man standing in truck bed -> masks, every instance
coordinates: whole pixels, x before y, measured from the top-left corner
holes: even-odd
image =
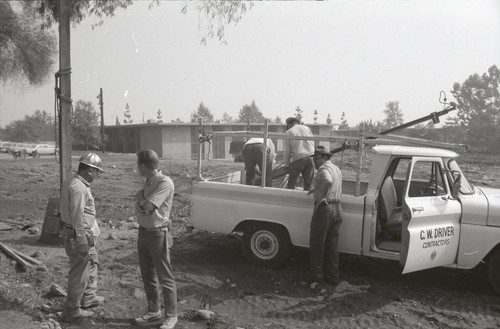
[[[284,140],[284,149],[283,153],[285,166],[289,168],[288,189],[294,189],[299,175],[302,174],[304,185],[304,190],[307,191],[310,189],[314,172],[314,166],[311,157],[314,152],[314,142],[311,140]],[[310,129],[306,126],[300,124],[300,120],[294,117],[289,117],[286,121],[287,127],[286,136],[301,136],[312,137],[313,135]]]

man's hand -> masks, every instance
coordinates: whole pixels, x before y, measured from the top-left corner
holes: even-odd
[[[143,202],[141,202],[137,201],[134,205],[134,210],[136,214],[141,213],[145,213],[145,210],[141,207],[143,207]]]
[[[75,247],[75,252],[83,256],[84,256],[88,255],[89,247],[86,237],[85,238],[85,239],[81,241],[77,241],[77,243]]]
[[[142,189],[138,191],[135,195],[135,200],[136,202],[140,202],[144,201],[144,192]]]

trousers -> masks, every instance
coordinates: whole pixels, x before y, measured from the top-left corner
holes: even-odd
[[[255,166],[257,165],[260,171],[262,172],[262,163],[264,155],[265,154],[267,158],[266,167],[266,182],[265,186],[270,187],[272,186],[272,165],[270,153],[267,150],[267,146],[261,143],[254,144],[245,145],[243,149],[242,154],[244,160],[246,173],[246,185],[255,185]]]
[[[289,168],[289,176],[287,188],[290,189],[294,189],[298,178],[300,174],[302,174],[304,186],[304,190],[307,191],[311,189],[314,172],[314,165],[313,161],[311,157],[308,156],[291,162]]]
[[[148,312],[158,312],[161,306],[160,293],[159,287],[161,286],[163,293],[166,317],[175,317],[177,314],[177,294],[176,285],[170,260],[170,251],[168,245],[168,239],[167,235],[171,234],[167,231],[145,231],[139,230],[138,243],[138,252],[141,275],[146,295],[148,306]]]
[[[63,314],[68,314],[78,311],[82,302],[90,301],[94,299],[97,293],[98,257],[97,251],[95,247],[90,247],[88,251],[88,256],[84,255],[76,251],[76,243],[74,230],[69,228],[63,228],[63,243],[67,256],[69,257],[70,267],[67,290],[67,297],[63,309]]]
[[[310,272],[312,280],[320,282],[324,280],[329,280],[334,282],[339,281],[340,276],[339,265],[339,249],[338,245],[339,235],[339,229],[342,222],[342,209],[340,204],[321,204],[315,208],[311,221],[310,230]]]

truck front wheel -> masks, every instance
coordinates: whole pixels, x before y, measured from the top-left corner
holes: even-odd
[[[500,249],[497,248],[497,249],[491,258],[488,263],[488,278],[491,285],[493,287],[497,294],[500,294]]]
[[[259,223],[260,224],[252,224],[248,225],[244,232],[243,239],[243,249],[246,256],[251,262],[261,266],[272,267],[278,267],[288,260],[290,255],[291,245],[289,235],[286,229],[280,225]]]

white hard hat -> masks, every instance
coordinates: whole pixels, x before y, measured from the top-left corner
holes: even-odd
[[[87,153],[89,154],[82,155],[79,160],[79,162],[84,164],[93,168],[95,168],[101,171],[103,171],[102,167],[101,169],[102,163],[101,159],[98,155],[94,153]]]

